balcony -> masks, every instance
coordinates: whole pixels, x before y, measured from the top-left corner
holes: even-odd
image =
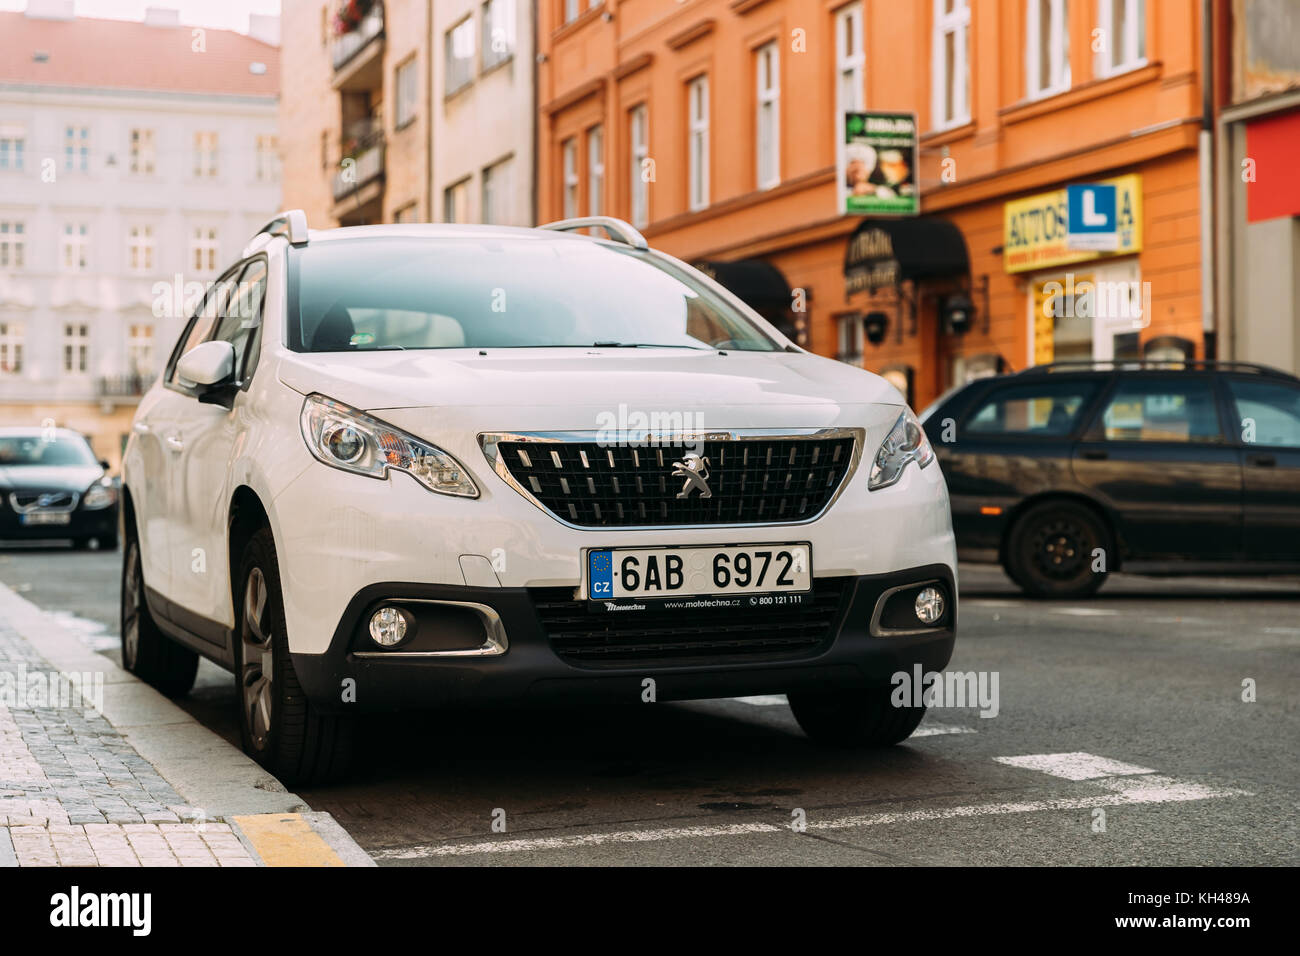
[[[152,384],[153,376],[138,374],[120,374],[116,375],[98,377],[95,382],[95,397],[102,400],[127,399],[139,398]]]
[[[333,179],[332,192],[335,203],[334,215],[340,222],[347,221],[377,222],[380,218],[385,167],[385,145],[382,130],[376,122],[368,121],[353,126],[345,136],[344,151]]]
[[[354,91],[377,90],[382,86],[382,55],[384,47],[384,14],[381,0],[370,0],[370,7],[366,9],[366,0],[344,0],[344,8],[366,10],[352,29],[336,37],[332,51],[334,75],[332,82],[334,89]]]

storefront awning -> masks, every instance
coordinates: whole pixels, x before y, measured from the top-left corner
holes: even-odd
[[[903,281],[962,276],[969,272],[969,259],[963,235],[953,223],[943,219],[923,217],[911,219],[885,220],[864,220],[852,233],[846,247],[844,267],[847,294],[895,285]]]
[[[756,259],[745,259],[727,262],[707,261],[694,263],[695,267],[712,278],[761,314],[768,310],[785,311],[791,307],[791,289],[785,276],[777,267],[765,261]]]

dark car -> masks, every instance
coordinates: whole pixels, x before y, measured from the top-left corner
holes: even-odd
[[[996,559],[1027,593],[1043,596],[1080,596],[1096,592],[1111,571],[1167,575],[1203,573],[1295,573],[1300,571],[1300,379],[1275,369],[1245,363],[1201,361],[1172,364],[1166,362],[1054,363],[972,383],[941,398],[921,416],[947,479],[959,555],[972,560]]]
[[[98,460],[84,436],[65,429],[23,428],[0,428],[0,540],[37,540],[70,539],[76,547],[86,547],[93,538],[101,548],[117,548],[118,535],[118,491],[105,462]]]

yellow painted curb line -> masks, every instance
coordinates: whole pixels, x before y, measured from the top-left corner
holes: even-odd
[[[344,862],[300,813],[280,813],[237,816],[232,819],[267,866],[279,867],[346,866]]]

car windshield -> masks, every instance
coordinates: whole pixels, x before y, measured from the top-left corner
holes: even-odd
[[[83,439],[59,436],[51,438],[39,434],[26,436],[0,436],[0,467],[27,466],[84,466],[98,464],[94,454]]]
[[[390,349],[589,347],[652,347],[773,351],[782,347],[737,308],[683,270],[637,252],[594,241],[472,236],[453,238],[404,237],[325,241],[310,245],[294,255],[291,276],[290,348],[308,352],[365,351]]]

